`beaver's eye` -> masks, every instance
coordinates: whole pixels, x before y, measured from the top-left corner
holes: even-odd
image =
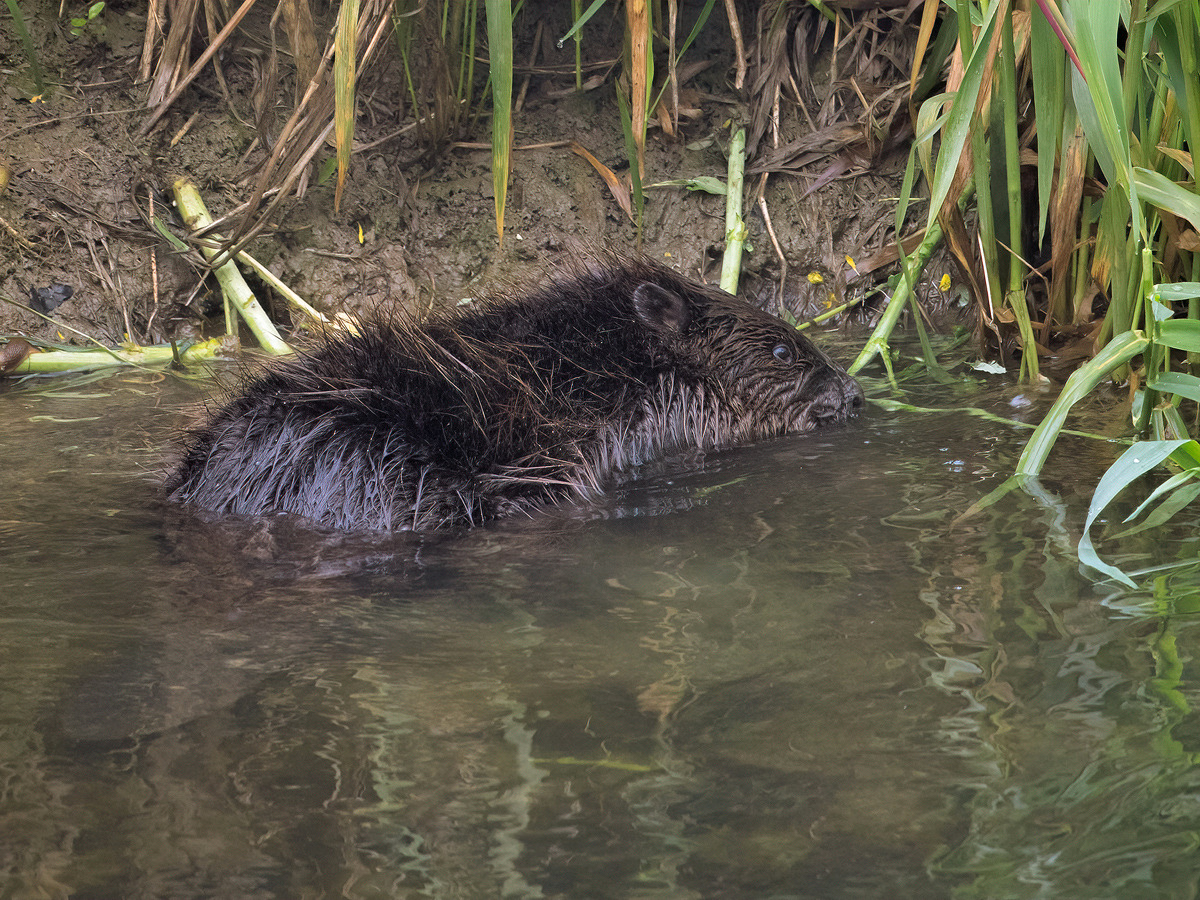
[[[793,363],[795,358],[793,350],[788,344],[779,344],[774,347],[773,351],[773,355],[776,360],[787,365]]]

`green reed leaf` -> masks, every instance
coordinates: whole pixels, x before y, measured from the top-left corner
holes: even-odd
[[[1141,167],[1134,167],[1131,172],[1140,198],[1149,202],[1160,208],[1190,221],[1196,228],[1200,228],[1200,194],[1174,182],[1160,173]]]
[[[1118,568],[1102,561],[1097,554],[1091,539],[1090,530],[1095,521],[1116,496],[1138,478],[1160,465],[1187,440],[1157,442],[1143,441],[1132,446],[1113,464],[1101,479],[1093,496],[1078,549],[1079,556],[1082,563],[1132,588],[1137,586],[1130,577]]]
[[[1037,476],[1045,462],[1062,428],[1070,408],[1089,393],[1115,369],[1126,364],[1144,351],[1150,342],[1148,337],[1140,331],[1130,331],[1118,335],[1095,357],[1075,371],[1068,379],[1061,394],[1029,440],[1015,470],[1017,476]]]
[[[512,0],[486,0],[486,10],[493,112],[492,127],[492,162],[495,215],[498,240],[503,243],[504,217],[512,147],[512,113],[511,109],[513,65]]]
[[[1194,352],[1200,352],[1200,321],[1189,319],[1171,319],[1158,324],[1156,339],[1159,343],[1175,349]]]
[[[1147,387],[1153,390],[1165,393],[1170,393],[1191,400],[1200,402],[1200,378],[1188,374],[1175,372],[1163,372],[1148,383]]]

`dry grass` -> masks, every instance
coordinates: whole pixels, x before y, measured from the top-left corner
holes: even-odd
[[[312,162],[335,130],[335,112],[343,119],[342,141],[352,143],[353,102],[339,106],[333,65],[339,32],[320,37],[305,0],[285,0],[275,7],[267,33],[266,50],[257,57],[258,87],[254,94],[255,130],[258,136],[245,155],[249,158],[263,141],[269,151],[247,170],[250,194],[242,205],[213,226],[233,219],[230,240],[238,250],[264,230],[279,206],[292,194],[302,197],[308,186]],[[228,97],[219,54],[251,11],[257,0],[245,0],[218,31],[220,9],[217,0],[152,0],[141,69],[154,75],[148,94],[150,113],[140,131],[148,133],[202,70],[210,64]],[[355,34],[344,45],[356,48],[355,68],[360,72],[368,66],[392,26],[392,0],[361,0],[355,21],[349,23]],[[277,132],[271,117],[278,83],[280,49],[275,39],[278,29],[284,31],[295,67],[297,103],[288,119]],[[197,33],[211,36],[203,53],[195,62],[190,62],[190,50]]]

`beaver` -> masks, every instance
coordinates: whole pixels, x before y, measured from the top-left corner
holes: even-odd
[[[420,531],[475,525],[569,499],[596,499],[617,474],[671,451],[708,450],[844,422],[864,403],[860,385],[795,329],[731,294],[694,283],[661,265],[642,260],[604,260],[522,295],[485,299],[416,322],[376,319],[350,333],[327,335],[316,349],[256,376],[186,439],[180,461],[165,483],[168,498],[222,514],[295,514],[337,530]]]

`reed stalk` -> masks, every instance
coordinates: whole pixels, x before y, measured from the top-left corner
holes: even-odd
[[[260,305],[234,263],[223,250],[218,249],[223,240],[219,235],[211,234],[199,244],[201,252],[214,267],[214,272],[221,286],[227,307],[233,309],[242,317],[265,351],[274,355],[288,354],[292,352]],[[174,194],[179,212],[186,226],[193,232],[208,228],[213,222],[196,187],[190,180],[184,178],[175,181]]]
[[[732,136],[729,152],[726,192],[725,242],[719,286],[729,294],[736,294],[740,277],[741,260],[747,233],[743,212],[746,131],[744,127],[737,127]]]

